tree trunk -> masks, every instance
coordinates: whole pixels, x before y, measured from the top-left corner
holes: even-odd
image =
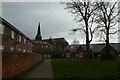
[[[89,59],[90,55],[89,57],[89,51],[90,45],[89,40],[86,40],[86,59]]]
[[[106,40],[106,45],[109,45],[109,30],[107,28]]]
[[[105,54],[107,57],[108,59],[110,55],[110,51],[109,46],[110,48],[109,41],[109,29],[107,29],[106,40],[106,50]]]
[[[86,59],[89,59],[89,50],[90,46],[89,39],[89,35],[88,28],[88,24],[86,22],[86,56],[85,54]]]

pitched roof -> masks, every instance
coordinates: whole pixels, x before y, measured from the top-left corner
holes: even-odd
[[[29,41],[34,42],[32,40],[19,30],[16,28],[11,24],[1,17],[0,18],[0,24],[1,22],[8,26],[16,32],[21,35],[28,39]]]
[[[50,45],[50,46],[52,45],[47,42],[39,41],[34,41],[35,43],[43,45]]]
[[[68,42],[64,39],[66,38],[61,37],[63,38],[56,38],[44,39],[41,41],[47,41],[47,42],[51,40],[54,42]]]
[[[53,41],[56,42],[66,42],[65,38],[53,38]]]
[[[105,46],[105,44],[92,44],[90,45],[92,52],[101,52],[101,51]],[[120,52],[120,43],[110,43],[110,45],[114,48],[119,52]],[[84,44],[82,44],[81,47],[84,47],[82,48],[86,49],[86,45]]]
[[[79,45],[68,45],[65,50],[65,52],[74,52],[81,46]]]

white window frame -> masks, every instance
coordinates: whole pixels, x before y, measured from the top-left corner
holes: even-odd
[[[21,51],[20,47],[18,50]]]
[[[11,36],[11,38],[14,39],[15,37],[15,33],[12,29]]]
[[[24,52],[26,52],[25,48],[23,51]]]
[[[4,28],[5,28],[3,24],[0,23],[0,34],[4,34]]]
[[[10,47],[10,50],[13,51],[15,49],[12,47]]]
[[[4,50],[4,46],[2,45],[0,45],[0,50]]]
[[[24,44],[26,44],[26,38],[24,36]]]
[[[19,35],[19,42],[21,42],[22,37],[23,36]]]

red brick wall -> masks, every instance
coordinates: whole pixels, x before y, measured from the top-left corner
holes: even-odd
[[[32,52],[32,45],[31,47],[32,42],[25,37],[14,30],[8,26],[4,24],[3,23],[4,27],[4,33],[2,37],[2,44],[4,47],[4,52],[12,52],[11,47],[15,49],[12,51],[17,51],[22,52],[25,50],[27,52]],[[13,30],[14,32],[14,39],[12,39],[11,34]],[[21,42],[17,41],[19,40],[19,35],[21,35]],[[26,39],[26,43],[24,43],[24,37]],[[29,42],[29,46],[28,44]],[[16,48],[16,46],[17,46],[17,47]],[[20,48],[20,51],[19,50]]]
[[[84,49],[81,47],[79,47],[76,51],[76,52],[78,55],[78,57],[84,57],[86,52],[85,49]]]
[[[36,64],[41,61],[42,61],[41,55],[39,54],[33,53],[29,53],[31,54],[18,54],[20,55],[16,54],[18,55],[14,54],[3,54],[2,57],[2,78],[11,78],[15,76],[15,75],[24,71]]]
[[[10,52],[8,51],[10,51],[10,47],[13,46],[14,46],[14,42],[11,38],[11,30],[8,26],[7,28],[4,24],[4,30],[5,28],[4,33],[2,39],[2,44],[4,47],[4,51]]]

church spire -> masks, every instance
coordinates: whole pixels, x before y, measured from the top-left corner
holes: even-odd
[[[37,34],[35,39],[38,41],[42,40],[41,32],[40,27],[40,23],[39,21],[38,27]]]
[[[39,21],[38,28],[37,34],[40,35],[41,35],[40,27],[40,23]]]

